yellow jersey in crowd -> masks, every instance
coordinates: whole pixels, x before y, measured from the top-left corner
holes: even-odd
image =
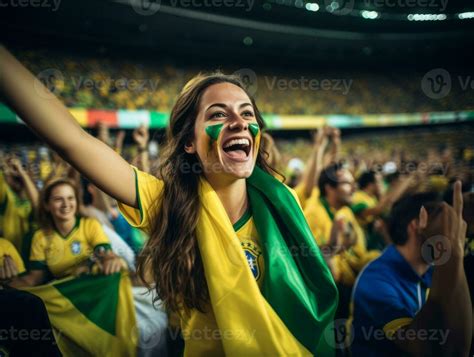
[[[354,193],[351,208],[356,216],[360,213],[366,209],[373,208],[377,206],[378,202],[377,198],[370,195],[366,192],[362,190],[359,190]],[[372,215],[364,218],[360,217],[356,217],[358,221],[365,229],[368,224],[373,223],[375,217]]]
[[[367,251],[364,233],[352,211],[347,205],[336,211],[325,203],[324,197],[307,201],[304,213],[310,228],[319,246],[327,244],[329,239],[334,219],[342,218],[350,225],[355,232],[356,238],[355,244],[347,250],[339,254],[334,257],[334,281],[350,286],[354,284],[358,272],[370,261],[374,259],[379,255],[379,251]]]
[[[48,232],[39,229],[33,236],[30,259],[30,269],[47,269],[57,278],[65,277],[72,274],[77,265],[90,257],[95,250],[102,246],[106,249],[110,249],[110,242],[108,238],[105,234],[99,221],[93,218],[78,217],[75,225],[71,232],[64,237],[55,230]]]

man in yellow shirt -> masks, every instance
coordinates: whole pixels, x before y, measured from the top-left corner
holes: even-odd
[[[366,264],[379,255],[377,251],[367,251],[364,233],[349,206],[352,202],[354,190],[354,179],[351,173],[340,164],[331,164],[322,171],[318,182],[320,197],[307,202],[304,212],[311,230],[323,252],[340,291],[340,315],[348,316],[348,303],[350,299],[350,291],[358,273]]]

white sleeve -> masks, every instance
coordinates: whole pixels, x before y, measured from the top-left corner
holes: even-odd
[[[106,225],[103,224],[102,227],[105,233],[109,239],[111,244],[112,251],[125,260],[128,266],[131,271],[136,271],[135,262],[135,254],[131,248],[127,244],[115,231]]]

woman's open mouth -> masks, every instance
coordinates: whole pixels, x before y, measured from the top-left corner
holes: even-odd
[[[235,161],[243,162],[248,161],[251,150],[251,141],[247,138],[231,138],[226,141],[222,146],[222,148],[227,157]]]

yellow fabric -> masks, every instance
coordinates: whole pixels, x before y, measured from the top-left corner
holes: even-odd
[[[379,251],[367,251],[364,233],[352,211],[349,207],[345,206],[339,210],[333,212],[335,219],[343,218],[347,222],[351,223],[356,233],[356,243],[349,249],[334,257],[334,280],[339,283],[350,286],[354,284],[357,274],[366,264],[380,255]],[[333,222],[319,199],[308,200],[304,213],[310,228],[317,242],[320,246],[328,243]]]
[[[12,242],[16,249],[20,252],[22,252],[22,248],[23,238],[29,233],[32,228],[32,207],[29,200],[20,199],[10,188],[6,182],[3,173],[0,171],[0,234],[6,239]]]
[[[389,322],[383,327],[383,331],[384,331],[387,338],[391,339],[398,329],[399,329],[410,324],[413,320],[413,318],[405,317],[407,318],[399,318]]]
[[[31,262],[41,262],[46,264],[48,268],[55,277],[64,277],[73,273],[75,267],[86,259],[92,254],[95,247],[101,244],[110,244],[108,237],[105,234],[98,220],[91,218],[83,217],[72,231],[66,237],[62,237],[59,233],[55,231],[48,233],[42,230],[38,230],[33,237],[30,259]]]
[[[64,356],[68,357],[87,356],[105,356],[109,357],[122,356],[136,356],[138,337],[138,331],[135,314],[130,278],[126,272],[122,272],[120,281],[118,302],[116,316],[115,335],[110,334],[91,321],[72,304],[71,300],[63,296],[53,285],[72,280],[70,277],[52,283],[34,287],[22,289],[40,297],[45,304],[58,346]]]
[[[291,333],[261,294],[257,283],[248,265],[238,237],[217,195],[208,182],[202,179],[199,191],[201,206],[199,219],[196,231],[212,305],[203,313],[193,310],[181,320],[182,333],[185,341],[184,356],[220,356],[224,355],[233,356],[261,355],[276,356],[307,356],[312,355]],[[155,177],[135,169],[137,177],[140,209],[135,209],[122,203],[118,205],[122,213],[130,224],[148,231],[151,217],[158,204],[163,183]]]
[[[319,189],[318,187],[314,187],[311,193],[310,197],[306,197],[304,193],[304,184],[300,183],[294,188],[294,192],[295,192],[299,200],[300,204],[303,209],[305,209],[307,202],[311,201],[311,200],[319,198],[320,192],[319,194]]]
[[[264,259],[262,250],[259,242],[259,238],[256,226],[252,217],[239,229],[235,232],[239,240],[244,251],[248,254],[255,259],[250,259],[247,255],[247,260],[250,267],[252,268],[253,264],[257,264],[257,274],[255,277],[260,288],[261,288],[263,282],[264,270]]]
[[[3,258],[5,255],[9,255],[13,260],[17,268],[19,274],[23,273],[25,272],[25,268],[24,263],[18,252],[11,242],[3,238],[0,238],[0,266],[3,266],[4,261]]]
[[[353,197],[353,201],[352,205],[364,204],[369,208],[373,208],[377,206],[378,200],[374,197],[370,196],[369,194],[364,191],[360,190],[359,190],[354,193]],[[365,227],[369,223],[373,222],[375,217],[371,215],[364,218],[360,217],[356,217],[361,226]]]

